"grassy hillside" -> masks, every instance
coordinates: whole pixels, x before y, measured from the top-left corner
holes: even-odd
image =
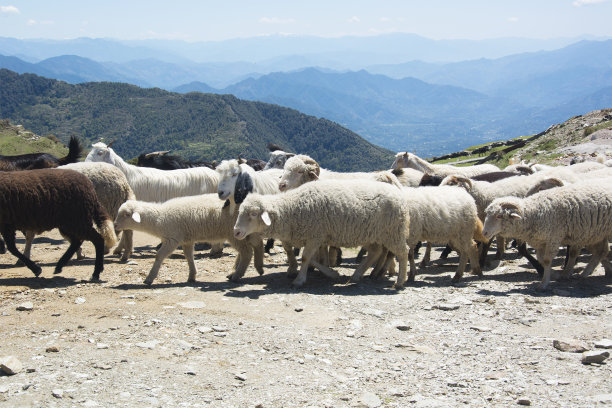
[[[113,146],[119,154],[126,158],[134,157],[141,153],[158,150],[170,150],[174,153],[193,160],[218,160],[238,156],[268,159],[267,143],[274,142],[288,150],[312,155],[324,167],[339,170],[371,170],[388,168],[393,161],[393,152],[371,144],[356,134],[333,122],[302,114],[297,111],[270,104],[244,101],[230,95],[217,95],[193,93],[183,95],[156,89],[145,89],[130,85],[117,83],[87,83],[74,85],[29,74],[20,75],[7,70],[0,70],[0,118],[7,118],[39,134],[55,134],[65,143],[72,134],[82,137],[85,146],[100,140],[108,141],[117,140]]]
[[[45,152],[50,153],[58,157],[64,157],[68,152],[68,148],[58,139],[54,136],[42,137],[24,129],[23,126],[14,126],[7,120],[0,120],[0,154],[8,156],[39,152]]]

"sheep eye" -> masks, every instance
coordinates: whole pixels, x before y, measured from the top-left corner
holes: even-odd
[[[255,218],[259,215],[255,212],[251,212],[250,215],[252,218]]]

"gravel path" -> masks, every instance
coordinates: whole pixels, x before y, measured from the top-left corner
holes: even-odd
[[[434,264],[417,274],[417,282],[399,293],[389,288],[395,279],[345,284],[354,268],[354,252],[344,251],[348,261],[339,270],[344,278],[337,283],[314,271],[301,291],[290,289],[281,247],[265,259],[266,273],[259,277],[251,266],[240,285],[225,281],[235,259],[235,252],[227,246],[221,258],[211,259],[205,250],[197,253],[198,283],[186,285],[187,265],[179,251],[167,260],[152,288],[141,285],[155,257],[155,239],[136,232],[136,253],[131,263],[120,263],[116,257],[108,257],[101,283],[86,282],[93,270],[93,260],[72,261],[60,276],[52,276],[53,267],[66,245],[54,231],[35,240],[32,257],[43,265],[43,278],[35,279],[28,269],[14,266],[15,257],[2,255],[0,286],[0,361],[18,374],[0,376],[0,406],[13,407],[364,407],[504,407],[522,405],[541,407],[579,407],[612,406],[612,364],[582,364],[582,353],[564,352],[552,345],[557,340],[604,355],[612,337],[612,281],[604,277],[601,267],[589,278],[552,283],[549,292],[536,292],[537,275],[510,249],[507,260],[492,263],[482,280],[468,274],[458,286],[450,283],[458,259],[451,256],[447,265]],[[85,253],[92,257],[94,248],[86,246]],[[579,258],[581,268],[587,256]]]

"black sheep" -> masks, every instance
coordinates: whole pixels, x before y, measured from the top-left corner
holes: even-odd
[[[91,280],[98,280],[103,267],[104,245],[112,247],[116,241],[113,222],[98,201],[92,182],[84,175],[72,170],[56,169],[42,169],[11,172],[0,172],[0,232],[6,243],[7,249],[20,260],[38,277],[42,269],[16,249],[15,242],[15,230],[30,231],[39,233],[56,228],[70,241],[69,247],[57,263],[54,273],[59,273],[84,240],[91,241],[96,249],[96,257],[94,271]],[[95,230],[94,223],[100,232]]]
[[[0,167],[0,171],[13,170],[27,170],[48,168],[52,168],[71,163],[77,162],[82,155],[83,149],[78,138],[76,136],[72,136],[68,144],[69,152],[64,158],[58,158],[49,153],[33,153],[10,156],[6,156],[0,155],[0,162],[4,162]]]
[[[215,170],[216,164],[214,163],[204,161],[200,162],[192,162],[175,155],[170,155],[168,151],[159,151],[157,152],[146,153],[140,154],[137,160],[137,165],[141,167],[150,167],[162,170],[170,170],[200,167],[207,167]]]

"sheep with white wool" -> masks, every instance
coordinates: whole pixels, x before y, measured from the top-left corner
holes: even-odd
[[[8,172],[0,172],[0,232],[6,243],[7,249],[21,261],[38,277],[42,269],[30,259],[18,251],[15,245],[15,230],[39,233],[56,228],[70,241],[70,245],[56,265],[55,273],[59,273],[80,246],[83,240],[91,240],[96,250],[96,256],[92,281],[98,280],[103,268],[104,246],[112,247],[116,242],[116,237],[111,219],[99,203],[91,181],[85,176],[72,170],[45,169]]]
[[[432,164],[412,153],[406,152],[401,152],[396,154],[395,159],[392,165],[392,169],[405,168],[410,168],[415,169],[424,173],[441,176],[456,175],[461,175],[467,177],[472,177],[480,174],[501,171],[497,166],[490,164],[481,164],[472,166],[462,167],[444,164]]]
[[[195,242],[206,242],[222,244],[227,241],[238,251],[233,273],[227,277],[235,282],[243,276],[254,253],[255,258],[254,265],[259,274],[263,274],[263,247],[261,239],[258,235],[252,235],[247,241],[237,241],[233,235],[233,228],[238,212],[235,206],[226,205],[218,199],[217,194],[206,194],[202,195],[176,198],[162,203],[154,203],[130,200],[126,202],[120,207],[115,222],[116,228],[120,230],[130,229],[145,232],[161,239],[162,243],[156,254],[155,261],[144,283],[151,285],[157,276],[162,263],[178,246],[182,246],[189,268],[188,282],[195,282],[197,271],[193,256]]]
[[[64,165],[57,168],[61,169],[66,169],[73,170],[85,175],[93,184],[97,196],[102,206],[113,220],[116,216],[119,208],[125,201],[135,199],[134,193],[130,187],[124,174],[117,168],[111,164],[100,162],[80,162]],[[125,230],[119,243],[113,252],[118,255],[122,254],[121,261],[127,261],[133,250],[132,238],[133,234],[131,230]],[[23,252],[26,257],[30,256],[31,245],[35,234],[30,231],[26,231],[26,238],[25,247]],[[82,259],[80,248],[77,252],[77,258]]]
[[[253,233],[274,237],[295,246],[304,247],[301,268],[292,285],[299,287],[305,283],[308,267],[311,263],[324,273],[333,278],[339,277],[337,272],[317,262],[314,257],[321,246],[352,247],[365,245],[372,254],[357,269],[354,276],[359,276],[372,265],[383,246],[398,256],[400,273],[394,287],[401,288],[406,280],[408,253],[406,243],[409,227],[409,216],[401,191],[395,187],[382,183],[367,181],[352,181],[322,180],[315,183],[307,183],[282,195],[267,195],[251,194],[242,203],[234,230],[236,239],[243,239]]]
[[[170,170],[161,170],[154,168],[135,166],[126,162],[107,145],[101,142],[94,144],[85,161],[90,162],[107,162],[119,168],[125,175],[135,195],[138,200],[153,202],[164,202],[172,198],[216,192],[218,184],[218,174],[212,169],[204,167]]]
[[[465,190],[447,186],[434,187],[403,188],[402,192],[410,217],[410,227],[407,241],[409,248],[410,274],[408,280],[413,281],[416,274],[416,267],[414,261],[414,251],[418,241],[425,241],[429,243],[448,244],[460,254],[459,264],[452,282],[458,282],[462,277],[469,259],[473,275],[483,276],[478,259],[478,252],[474,239],[484,243],[489,242],[482,234],[482,223],[478,216],[476,205],[473,198]]]
[[[551,280],[551,263],[561,244],[580,248],[585,247],[593,254],[582,273],[583,277],[589,276],[600,261],[604,267],[606,276],[612,276],[612,266],[605,257],[609,250],[608,238],[612,236],[612,202],[611,183],[598,180],[575,184],[546,190],[525,198],[509,197],[498,198],[487,207],[483,235],[488,238],[497,235],[516,238],[526,242],[536,249],[537,258],[544,268],[544,273],[539,288],[544,290]],[[567,266],[563,273],[563,277],[567,277],[571,271]]]
[[[322,169],[318,163],[308,155],[297,155],[288,159],[285,164],[281,180],[279,184],[279,190],[284,191],[295,188],[305,183],[319,179],[324,180],[355,180],[359,179],[384,182],[394,185],[399,188],[403,186],[417,186],[423,173],[417,172],[413,173],[404,169],[393,171],[388,170],[372,172],[338,172]]]

